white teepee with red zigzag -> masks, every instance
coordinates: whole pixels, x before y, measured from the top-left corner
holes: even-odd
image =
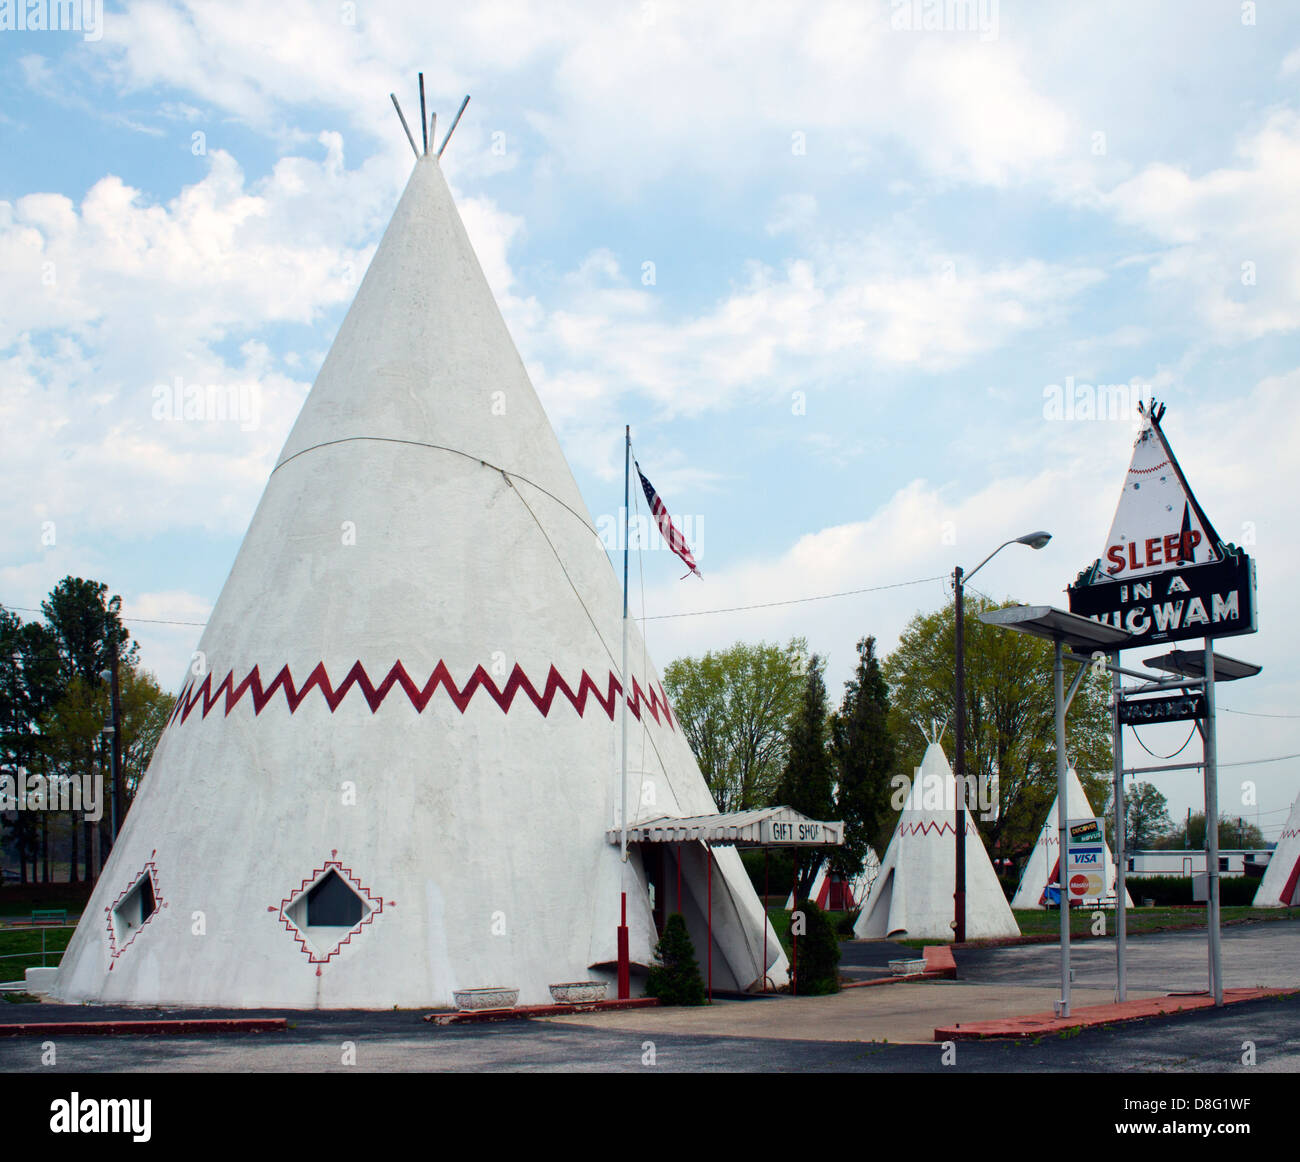
[[[1300,904],[1300,796],[1294,803],[1253,900],[1254,907],[1290,907]]]
[[[956,779],[937,738],[928,746],[869,894],[853,929],[857,939],[891,938],[952,940],[954,915]],[[1020,936],[1019,930],[975,824],[968,811],[966,817],[966,938],[972,940]]]
[[[1059,885],[1059,844],[1058,797],[1053,802],[1025,867],[1016,893],[1011,902],[1014,909],[1040,909],[1046,906],[1045,896],[1048,885]],[[1067,773],[1067,820],[1093,819],[1095,815],[1076,771],[1071,767]],[[1105,844],[1103,880],[1108,894],[1104,899],[1114,902],[1117,871],[1110,847]],[[1126,890],[1125,901],[1127,907],[1132,907],[1131,899]]]
[[[550,985],[614,977],[620,897],[626,891],[634,992],[658,939],[645,869],[635,848],[626,864],[607,832],[616,826],[622,599],[619,581],[485,280],[434,154],[421,157],[277,463],[199,644],[196,663],[53,985],[58,999],[112,1003],[319,1008],[452,1005],[456,989],[517,988],[520,1003],[550,1003]],[[656,875],[672,882],[681,852],[683,908],[701,964],[706,955],[706,900],[712,899],[714,988],[743,989],[786,980],[785,959],[735,850],[695,846],[666,849]],[[632,818],[712,814],[717,809],[633,628],[632,753],[645,807]]]

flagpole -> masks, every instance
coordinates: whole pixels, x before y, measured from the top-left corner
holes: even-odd
[[[628,819],[627,774],[628,737],[627,722],[629,688],[628,665],[628,593],[630,518],[630,425],[625,425],[625,472],[622,667],[621,678],[622,694],[621,721],[622,747],[621,770],[621,858],[625,864],[628,856]],[[619,1000],[630,999],[630,947],[627,914],[626,890],[622,889],[620,900],[620,923],[617,933],[617,992]]]
[[[630,522],[630,424],[625,429],[625,485],[624,508],[623,630],[622,637],[622,693],[621,722],[622,744],[621,779],[621,846],[622,858],[626,862],[628,845],[627,836],[627,770],[628,736],[627,721],[629,692],[628,669],[628,625],[629,603],[628,597]]]

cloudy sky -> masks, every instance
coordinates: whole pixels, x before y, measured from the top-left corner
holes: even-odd
[[[0,470],[0,603],[32,608],[64,574],[97,577],[121,594],[147,666],[176,688],[200,629],[211,610],[274,460],[367,265],[413,163],[387,94],[414,110],[420,68],[441,126],[473,94],[443,165],[484,267],[594,515],[615,512],[622,493],[622,424],[631,423],[640,462],[674,511],[690,519],[705,580],[684,582],[668,553],[644,555],[644,590],[633,594],[658,661],[735,642],[804,635],[827,658],[834,695],[866,633],[890,649],[910,615],[945,602],[944,575],[1024,531],[1053,531],[1047,550],[1007,549],[975,582],[988,595],[1064,605],[1064,586],[1101,553],[1132,448],[1133,416],[1059,420],[1044,405],[1055,389],[1116,385],[1168,402],[1165,428],[1212,521],[1258,557],[1261,633],[1223,646],[1266,667],[1262,677],[1221,691],[1221,760],[1234,763],[1300,752],[1298,617],[1285,579],[1300,567],[1294,528],[1300,440],[1300,10],[1282,0],[1061,4],[983,0],[968,23],[924,3],[584,3],[110,2],[90,31],[0,30]],[[1256,817],[1273,837],[1300,787],[1300,761],[1225,768],[1223,809]],[[232,419],[197,422],[159,418],[157,387],[216,384],[246,403]],[[1158,778],[1176,817],[1201,801],[1193,774]],[[731,613],[669,616],[866,589],[877,592]],[[1186,730],[1146,731],[1152,750],[1175,750]],[[1258,804],[1239,805],[1242,780],[1258,784]]]

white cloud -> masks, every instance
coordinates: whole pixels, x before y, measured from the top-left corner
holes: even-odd
[[[1294,192],[1300,182],[1300,115],[1290,110],[1273,113],[1262,126],[1240,142],[1238,166],[1215,169],[1198,177],[1168,163],[1153,163],[1106,195],[1102,202],[1124,224],[1140,227],[1166,247],[1150,259],[1149,278],[1159,294],[1192,310],[1213,338],[1223,342],[1240,342],[1272,333],[1293,331],[1300,323],[1300,222],[1296,218]]]

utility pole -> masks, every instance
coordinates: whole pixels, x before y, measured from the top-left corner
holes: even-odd
[[[965,688],[964,643],[964,606],[963,569],[958,565],[954,571],[955,611],[955,709],[956,713],[955,734],[956,813],[955,826],[955,893],[954,943],[965,942],[966,924],[966,818],[967,798],[965,777]]]
[[[119,670],[119,647],[116,632],[111,633],[110,669],[110,687],[112,728],[111,746],[113,795],[112,835],[115,842],[125,810],[122,763],[121,716]]]

